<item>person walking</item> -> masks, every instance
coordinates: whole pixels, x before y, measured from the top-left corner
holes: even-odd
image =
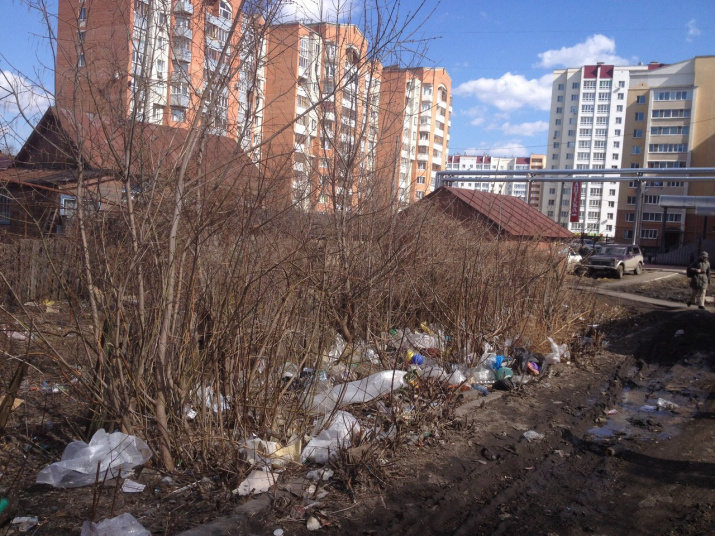
[[[710,271],[709,255],[707,251],[703,251],[698,258],[688,268],[687,273],[690,278],[690,285],[692,292],[687,304],[689,308],[692,304],[697,304],[700,309],[705,309],[705,301],[706,291],[710,281],[711,269]]]

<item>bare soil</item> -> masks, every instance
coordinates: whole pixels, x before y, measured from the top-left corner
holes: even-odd
[[[128,511],[154,534],[174,534],[220,519],[188,534],[272,534],[281,527],[286,535],[307,534],[306,520],[314,514],[322,524],[318,534],[537,534],[560,535],[603,534],[712,534],[715,511],[715,315],[699,310],[659,311],[631,313],[627,318],[598,328],[593,345],[575,347],[571,362],[553,366],[545,377],[485,402],[475,390],[446,396],[432,423],[425,422],[415,431],[406,424],[399,447],[378,450],[359,446],[334,465],[335,477],[318,486],[316,495],[304,499],[280,488],[257,498],[238,499],[229,492],[238,484],[224,476],[177,471],[169,476],[149,466],[134,479],[148,486],[142,494],[124,494],[115,484],[60,490],[34,484],[38,470],[60,458],[66,444],[79,438],[85,401],[74,399],[72,388],[49,361],[37,360],[37,369],[31,369],[21,392],[24,403],[13,412],[0,444],[0,493],[11,498],[15,516],[38,516],[39,524],[31,534],[78,534],[84,519],[100,520]],[[681,290],[675,277],[627,288],[654,297],[676,299]],[[0,385],[7,386],[15,363],[0,360]],[[299,466],[281,477],[281,484],[304,475],[307,469]],[[55,394],[40,391],[44,381],[63,386]],[[543,433],[543,439],[526,440],[525,431]],[[16,526],[4,525],[0,534],[17,534]],[[657,410],[658,398],[678,405]],[[189,490],[175,491],[192,483]]]

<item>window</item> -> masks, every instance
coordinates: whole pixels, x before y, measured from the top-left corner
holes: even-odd
[[[615,129],[614,132],[614,136],[621,136],[621,129]]]
[[[579,148],[588,149],[591,147],[591,141],[589,140],[579,140],[578,145]]]
[[[84,52],[81,52],[78,54],[77,67],[85,67],[85,56]]]
[[[558,131],[554,131],[554,138],[558,138],[561,134],[560,131],[556,130]]]
[[[79,9],[78,19],[80,23],[86,22],[87,16],[87,12],[85,7],[83,7]]]
[[[601,200],[589,200],[588,205],[590,207],[600,207],[601,205]]]
[[[658,212],[657,213],[653,212],[644,212],[642,216],[642,221],[647,222],[661,222],[662,220],[662,213]]]
[[[662,109],[658,110],[652,110],[652,118],[689,118],[691,110],[689,109]]]
[[[620,141],[614,141],[613,143],[613,147],[616,148],[620,148]]]
[[[562,124],[562,120],[558,118],[555,121],[555,125],[558,126],[560,126]]]
[[[425,176],[418,176],[417,179],[417,184],[425,184]]]
[[[612,159],[614,160],[618,160],[619,158],[619,153],[612,153]]]
[[[687,91],[664,91],[662,92],[654,92],[653,97],[655,101],[686,100],[691,100],[691,93]]]
[[[644,119],[644,113],[642,112],[636,112],[635,115],[635,121],[643,121]]]
[[[566,159],[569,160],[573,159],[573,153],[566,153]]]
[[[558,148],[559,146],[559,142],[553,142],[553,148]]]
[[[665,153],[688,152],[688,144],[649,144],[649,152],[654,153]]]
[[[635,129],[633,132],[633,138],[642,138],[643,136],[643,130],[641,129]]]
[[[660,196],[658,195],[644,195],[643,198],[643,203],[646,204],[652,204],[657,205],[659,202]]]
[[[608,117],[597,117],[596,120],[596,124],[599,125],[607,125],[608,123]]]
[[[598,101],[601,102],[610,101],[610,93],[599,93],[598,96]]]
[[[582,100],[585,101],[594,101],[595,99],[595,93],[584,93],[582,96]]]
[[[617,105],[616,111],[619,112],[623,112],[623,105]]]
[[[579,129],[579,136],[582,137],[590,137],[592,133],[592,131],[591,129],[583,128],[581,129]]]
[[[689,134],[689,126],[673,126],[671,127],[651,127],[650,131],[651,135],[685,135]]]
[[[593,118],[591,117],[581,117],[580,120],[580,124],[583,125],[592,125],[593,123]]]
[[[551,199],[549,200],[548,201],[548,206],[554,206],[555,204],[555,200]]]
[[[551,155],[551,159],[553,160],[557,160],[558,158],[558,154],[555,153]]]
[[[577,106],[571,106],[570,109],[570,113],[572,114],[576,114],[578,109]]]
[[[680,161],[648,161],[648,168],[682,168],[686,167],[686,162]]]
[[[561,205],[563,206],[567,206],[571,203],[570,202],[568,199],[564,199],[561,201]]]
[[[609,189],[608,194],[610,196],[615,196],[616,194],[616,190],[614,189]]]
[[[599,89],[610,89],[612,85],[612,80],[600,80],[599,83]]]
[[[589,154],[588,152],[577,152],[577,159],[580,160],[588,160],[590,155]]]
[[[620,88],[625,88],[625,81],[619,81],[618,86]]]
[[[557,102],[563,102],[564,100],[564,99],[563,95],[558,95],[557,98]]]
[[[592,104],[585,104],[581,106],[581,112],[584,113],[593,113],[594,111],[594,105]]]
[[[186,118],[186,114],[184,109],[176,108],[172,108],[171,113],[171,120],[174,122],[184,122]]]
[[[587,213],[587,217],[590,219],[598,219],[600,216],[600,212],[596,211],[588,211]]]
[[[607,213],[606,218],[607,219],[609,220],[613,220],[614,218],[614,213]]]
[[[562,83],[560,84],[558,84],[558,90],[561,91],[565,89],[565,85]]]
[[[627,205],[635,205],[636,199],[636,197],[634,196],[627,196]]]
[[[624,94],[622,93],[618,93],[617,96],[617,100],[624,100]]]
[[[588,81],[584,81],[583,86],[584,89],[595,89],[595,80],[586,80]]]
[[[547,213],[547,215],[549,218],[553,218],[554,216],[554,212],[553,210],[549,210]]]
[[[614,208],[615,206],[615,201],[609,201],[608,200],[607,205],[609,208]]]
[[[682,181],[669,181],[665,184],[669,187],[684,187],[684,182]]]
[[[602,194],[602,189],[600,188],[591,188],[590,191],[590,195],[593,196],[601,196]]]
[[[549,188],[549,194],[551,195],[555,195],[556,193],[556,188]]]
[[[606,145],[606,141],[604,140],[595,140],[594,143],[594,148],[597,149],[605,149]]]
[[[568,130],[568,134],[566,134],[570,137],[576,136],[575,135],[575,130]]]
[[[163,120],[164,111],[163,106],[156,104],[153,105],[152,114],[152,119],[159,122]]]
[[[579,96],[576,94],[572,94],[571,97],[571,101],[577,101],[579,100]]]
[[[634,155],[638,155],[642,154],[642,147],[638,146],[633,146],[631,149],[631,154]]]
[[[597,108],[597,112],[600,113],[608,113],[609,111],[610,105],[606,104],[599,104]]]
[[[230,20],[232,19],[232,7],[227,1],[221,0],[219,4],[219,17]]]
[[[556,113],[558,114],[562,114],[563,112],[563,108],[561,107],[557,107],[556,109]]]
[[[643,239],[657,239],[658,237],[658,230],[656,229],[642,229],[640,233],[640,238]]]
[[[646,103],[646,99],[645,95],[640,95],[642,96],[637,96],[636,100],[636,104],[644,104]]]
[[[618,124],[622,124],[622,117],[616,117],[615,119],[615,123]]]
[[[560,214],[561,217],[564,218],[568,216],[568,211],[561,211]]]
[[[569,118],[569,125],[575,125],[577,123],[577,119],[575,118]]]

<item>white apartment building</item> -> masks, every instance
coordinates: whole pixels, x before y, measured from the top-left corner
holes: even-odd
[[[600,64],[554,71],[548,140],[546,166],[551,169],[571,169],[584,170],[584,180],[582,184],[579,222],[570,222],[571,183],[549,182],[543,184],[541,192],[540,209],[546,215],[574,232],[596,233],[608,237],[615,237],[615,231],[619,186],[616,182],[588,183],[586,170],[620,168],[622,160],[628,90],[631,73],[648,70],[648,66],[632,66],[622,67]]]
[[[446,170],[463,171],[471,171],[488,170],[492,171],[507,170],[522,170],[527,171],[531,168],[531,157],[495,157],[488,155],[477,156],[456,154],[448,157]],[[450,183],[454,187],[473,189],[480,191],[514,196],[528,202],[528,182],[499,182],[499,175],[485,176],[485,182],[477,182],[469,179],[473,177],[463,177],[455,179]]]

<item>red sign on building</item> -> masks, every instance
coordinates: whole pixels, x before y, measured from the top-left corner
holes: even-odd
[[[579,222],[580,218],[580,210],[581,188],[581,182],[574,182],[572,189],[570,209],[570,222],[572,223]]]

